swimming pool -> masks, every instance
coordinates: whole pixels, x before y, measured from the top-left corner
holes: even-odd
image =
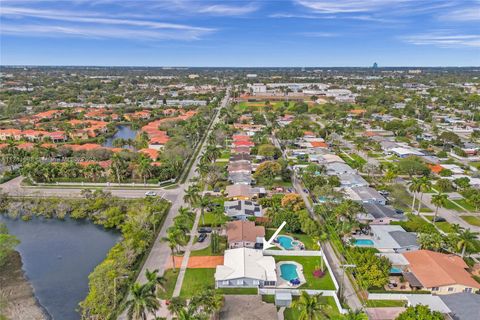
[[[390,274],[400,274],[402,273],[402,269],[401,269],[397,267],[391,267],[390,272]]]
[[[357,246],[374,246],[374,242],[372,240],[368,239],[356,239],[354,243],[356,247]]]
[[[289,281],[294,279],[298,279],[297,266],[293,264],[287,263],[285,263],[280,266],[281,275],[280,273],[281,278],[287,281]]]
[[[285,249],[290,250],[294,249],[293,248],[293,245],[295,245],[291,242],[295,241],[290,237],[286,236],[278,236],[277,238],[279,245]]]

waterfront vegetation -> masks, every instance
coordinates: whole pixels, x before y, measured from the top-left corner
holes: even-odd
[[[62,219],[68,216],[74,219],[86,219],[105,228],[118,230],[122,235],[122,240],[112,247],[104,261],[99,264],[89,276],[89,293],[80,304],[81,315],[88,319],[100,318],[107,319],[114,318],[119,310],[114,306],[120,306],[130,284],[136,277],[142,263],[143,258],[152,244],[169,208],[169,202],[156,198],[150,198],[130,200],[120,199],[112,196],[108,193],[99,191],[91,192],[85,191],[83,199],[38,198],[30,199],[17,199],[9,198],[3,195],[0,198],[0,209],[11,217],[28,220],[35,216]]]

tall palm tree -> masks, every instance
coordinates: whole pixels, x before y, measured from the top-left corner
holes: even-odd
[[[185,194],[183,200],[191,206],[193,206],[199,199],[200,198],[199,193],[200,190],[198,186],[196,185],[191,185],[185,190]]]
[[[421,186],[420,189],[421,192],[419,201],[418,206],[417,212],[420,213],[421,208],[422,204],[423,197],[425,192],[429,191],[432,186],[432,184],[428,177],[424,176],[420,178],[419,182]]]
[[[167,236],[162,239],[164,241],[168,242],[168,245],[171,251],[171,254],[173,266],[173,270],[174,272],[176,268],[175,259],[175,255],[177,247],[179,243],[178,242],[177,236],[172,232],[167,232]]]
[[[166,282],[166,278],[158,275],[159,270],[157,269],[151,271],[147,269],[146,268],[145,276],[147,280],[147,281],[146,285],[149,287],[152,292],[158,295],[158,294],[160,290],[164,291],[165,290],[164,286]]]
[[[477,243],[477,236],[480,234],[477,232],[473,232],[469,230],[471,229],[467,229],[461,231],[458,236],[458,240],[457,247],[461,252],[461,257],[463,258],[465,254],[466,249],[469,248],[474,248],[476,243]]]
[[[300,313],[298,320],[314,320],[321,319],[321,317],[326,315],[326,310],[327,312],[328,305],[322,304],[320,300],[321,294],[314,295],[310,295],[306,292],[302,290],[302,293],[298,300],[297,300],[292,303],[292,307],[298,309]]]
[[[349,312],[339,319],[346,320],[368,320],[368,316],[363,312],[361,310],[357,310],[353,311],[354,310],[349,310]]]
[[[111,159],[112,161],[110,166],[115,176],[118,183],[120,183],[122,178],[122,170],[125,165],[125,163],[123,159],[118,153],[114,153]]]
[[[176,316],[180,313],[182,309],[186,307],[186,302],[184,298],[180,297],[173,297],[167,307],[170,313]]]
[[[448,199],[447,195],[442,193],[438,193],[438,194],[432,196],[432,204],[435,205],[436,208],[433,221],[433,223],[434,225],[437,217],[439,207],[445,207],[447,203]]]
[[[136,166],[135,166],[138,173],[143,180],[144,184],[146,184],[146,181],[147,177],[151,175],[151,169],[152,171],[151,163],[151,159],[143,154],[142,155],[141,153],[136,162]]]
[[[129,299],[126,303],[127,310],[127,315],[129,320],[146,320],[149,313],[155,313],[161,305],[159,301],[148,285],[142,285],[138,283],[134,283],[130,289],[129,295]]]
[[[224,299],[222,295],[218,294],[214,289],[209,288],[197,297],[192,298],[192,302],[203,310],[206,314],[211,315],[215,318],[217,318],[218,313],[223,306]]]
[[[198,206],[199,206],[201,210],[202,224],[203,225],[205,225],[205,218],[204,214],[205,208],[207,208],[210,204],[211,202],[209,198],[204,196],[200,198],[198,202]]]
[[[421,190],[422,184],[420,179],[413,177],[409,185],[409,189],[413,194],[413,199],[411,207],[411,212],[414,213],[415,204],[417,193]],[[418,213],[419,215],[419,212]]]

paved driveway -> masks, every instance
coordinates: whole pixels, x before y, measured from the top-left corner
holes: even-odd
[[[262,301],[261,296],[257,295],[225,295],[224,306],[220,312],[220,319],[231,320],[277,320],[277,311],[275,305],[271,303],[266,303]]]

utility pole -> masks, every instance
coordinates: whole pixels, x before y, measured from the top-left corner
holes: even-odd
[[[344,285],[345,273],[345,269],[348,268],[354,268],[358,267],[354,264],[343,264],[345,265],[340,265],[340,269],[341,268],[343,272],[342,273],[342,281],[341,279],[339,294],[340,292],[340,297],[343,297]]]

